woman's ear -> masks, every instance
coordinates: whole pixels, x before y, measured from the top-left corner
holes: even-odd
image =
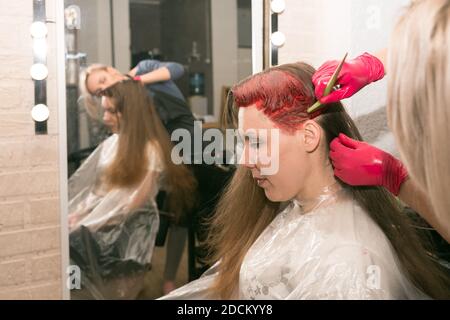
[[[313,152],[319,147],[321,139],[322,133],[321,127],[314,121],[311,120],[307,120],[303,125],[303,133],[302,142],[304,145],[305,151],[309,152]]]

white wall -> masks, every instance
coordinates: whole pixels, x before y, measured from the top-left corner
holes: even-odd
[[[81,10],[81,29],[79,32],[79,50],[87,54],[87,64],[100,63],[109,65],[113,65],[112,50],[110,4],[110,0],[65,0],[65,5],[74,4],[79,6]],[[130,45],[129,4],[129,0],[113,0],[114,42],[115,65],[120,71],[125,72],[129,70],[131,58]]]
[[[211,0],[212,45],[213,81],[213,97],[214,115],[218,118],[221,106],[221,94],[223,86],[229,86],[235,84],[238,80],[238,63],[237,10],[237,1]]]
[[[389,1],[369,0],[341,0],[337,1],[329,0],[286,0],[286,9],[279,17],[278,29],[286,35],[286,44],[279,49],[279,64],[302,60],[309,63],[317,68],[325,61],[331,59],[341,59],[347,51],[350,59],[366,51],[374,53],[388,46],[389,35],[394,25],[396,18],[401,13],[401,7],[410,2],[406,0],[393,0]],[[352,117],[358,122],[358,118],[375,112],[380,122],[364,123],[367,128],[360,128],[361,131],[371,131],[378,146],[392,152],[396,152],[393,140],[386,126],[384,112],[387,91],[386,78],[367,87],[352,98],[343,101]]]
[[[82,0],[84,3],[89,2],[97,2],[96,14],[92,16],[93,20],[89,22],[89,26],[85,29],[84,29],[79,32],[85,36],[87,47],[92,47],[96,48],[97,61],[95,61],[88,56],[88,63],[100,63],[108,65],[113,65],[112,56],[111,24],[110,9],[110,0]],[[93,29],[97,29],[97,32],[96,36],[90,34]],[[82,7],[82,15],[87,12]],[[80,46],[80,51],[84,48]]]
[[[246,78],[252,74],[252,49],[250,48],[238,48],[238,50],[237,77],[238,81],[239,81]]]
[[[114,45],[115,53],[115,64],[116,68],[125,73],[130,70],[131,58],[131,46],[130,23],[129,0],[113,0],[114,12],[114,27],[115,41]]]
[[[264,45],[263,43],[264,39],[264,29],[263,25],[264,19],[263,0],[252,0],[251,6],[252,22],[252,73],[256,73],[262,71],[263,67],[263,63]]]
[[[279,49],[279,64],[301,60],[307,62],[317,67],[322,62],[327,59],[341,57],[350,46],[350,4],[351,0],[330,1],[326,0],[286,0],[286,10],[278,17],[278,30],[283,32],[286,36],[286,42],[284,46]]]
[[[79,50],[87,54],[88,63],[93,63],[99,61],[98,45],[97,41],[92,41],[92,39],[98,39],[99,29],[96,25],[98,20],[98,2],[90,0],[65,0],[64,3],[66,8],[70,5],[76,5],[80,7],[81,21],[81,29],[78,35],[78,42]],[[86,30],[91,30],[87,33]]]

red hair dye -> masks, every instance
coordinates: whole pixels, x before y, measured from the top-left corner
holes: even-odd
[[[232,88],[234,102],[237,107],[247,107],[254,104],[279,127],[290,132],[300,128],[302,123],[309,119],[314,118],[320,114],[320,110],[312,114],[307,114],[307,110],[316,100],[312,80],[313,68],[305,64],[298,63],[296,64],[286,65],[275,67],[257,74],[246,79]]]

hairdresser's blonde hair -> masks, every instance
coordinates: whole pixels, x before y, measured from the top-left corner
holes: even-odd
[[[86,110],[90,117],[96,120],[101,120],[102,114],[101,103],[101,99],[91,94],[87,88],[87,81],[89,76],[93,73],[97,71],[107,71],[108,66],[101,64],[93,64],[88,67],[80,72],[79,81],[79,88],[81,96],[81,100]]]
[[[397,24],[392,36],[388,61],[388,120],[392,129],[402,157],[412,178],[417,182],[429,196],[435,212],[439,219],[444,225],[444,230],[450,230],[450,198],[448,194],[450,183],[450,145],[448,141],[450,135],[450,0],[421,0],[413,3]]]

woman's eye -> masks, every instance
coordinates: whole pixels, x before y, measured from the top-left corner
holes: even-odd
[[[252,141],[254,142],[250,142],[250,146],[253,148],[259,149],[258,148],[260,147],[261,143],[258,141]]]

